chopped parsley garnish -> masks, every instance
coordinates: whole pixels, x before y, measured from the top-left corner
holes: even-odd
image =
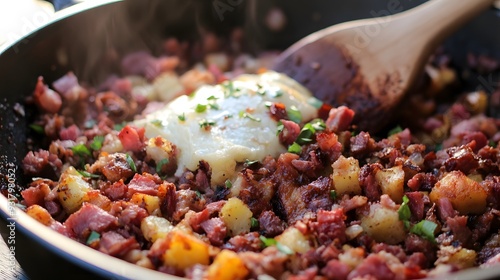
[[[276,98],[278,98],[284,95],[284,92],[282,90],[278,90],[274,93],[273,97]]]
[[[287,113],[290,120],[296,123],[300,123],[302,120],[302,115],[300,111],[294,106],[291,106],[289,110],[287,110]]]
[[[225,187],[229,189],[232,187],[232,183],[229,179],[225,181]]]
[[[224,89],[224,96],[227,97],[236,97],[235,93],[236,91],[234,87],[234,85],[232,81],[228,81],[221,84],[221,85]]]
[[[411,232],[424,238],[434,243],[436,242],[434,234],[435,229],[437,228],[437,224],[431,221],[427,220],[423,220],[411,227],[410,232]]]
[[[288,152],[298,154],[302,151],[302,146],[295,142],[293,144],[288,147]]]
[[[337,194],[336,190],[330,190],[330,198],[333,200],[337,199]]]
[[[134,161],[130,155],[128,153],[126,156],[126,160],[128,164],[133,172],[137,172],[137,168]]]
[[[162,169],[164,165],[169,163],[169,159],[167,158],[165,158],[161,160],[156,164],[156,173],[159,174],[160,174]]]
[[[213,103],[209,103],[208,106],[211,108],[209,109],[215,110],[219,110],[220,108],[218,104]]]
[[[408,204],[409,202],[409,200],[407,196],[405,194],[403,197],[403,201],[400,206],[398,210],[399,220],[403,221],[405,228],[409,229],[408,228],[410,227],[410,223],[409,221],[411,217],[411,212]]]
[[[186,117],[184,112],[182,115],[178,115],[178,119],[181,121],[186,121]]]
[[[199,125],[201,129],[202,128],[208,129],[211,126],[215,125],[215,121],[203,119],[204,120],[199,121]]]
[[[403,131],[403,128],[402,130],[401,125],[400,127],[399,125],[395,127],[388,132],[388,136],[390,136],[394,135]]]
[[[90,147],[91,149],[96,151],[101,149],[104,141],[104,136],[100,135],[98,135],[94,137],[90,145]]]
[[[314,133],[316,132],[316,129],[309,123],[307,123],[301,130],[301,131],[296,140],[297,144],[302,145],[312,142]]]
[[[489,140],[488,145],[489,146],[495,148],[497,146],[497,142],[493,141],[494,140]]]
[[[206,99],[210,101],[213,100],[217,100],[218,98],[212,95],[213,96],[210,96]]]
[[[44,127],[40,125],[36,124],[32,124],[28,126],[34,131],[39,134],[44,134],[45,130],[44,132]]]
[[[76,145],[71,148],[73,152],[74,153],[79,156],[83,157],[84,156],[91,156],[91,153],[89,149],[83,144],[80,144]]]
[[[324,121],[321,119],[315,119],[309,123],[316,131],[322,131],[326,129],[326,125]]]
[[[273,238],[267,238],[261,235],[259,238],[263,243],[265,247],[276,246],[277,249],[281,252],[288,255],[294,254],[294,251],[289,248],[288,246],[284,245],[277,241]]]
[[[249,166],[254,164],[259,162],[257,161],[259,160],[252,160],[246,159],[245,161],[245,165]]]
[[[207,109],[207,105],[203,104],[197,104],[197,106],[195,108],[195,112],[200,113],[202,113],[206,111]]]
[[[259,222],[256,218],[252,217],[251,218],[251,228],[255,228],[259,227]]]
[[[155,120],[151,121],[151,123],[152,124],[157,127],[162,127],[163,125],[161,120]]]
[[[240,111],[239,113],[239,117],[242,118],[247,118],[253,121],[260,122],[261,120],[260,118],[256,117],[251,114],[244,111]]]
[[[98,232],[94,231],[92,231],[87,239],[86,244],[89,245],[90,245],[95,242],[99,240],[101,236]]]
[[[100,176],[96,174],[93,174],[83,170],[77,170],[79,174],[80,174],[84,177],[88,178],[92,178],[96,179],[101,177]]]
[[[199,199],[202,199],[203,197],[200,191],[196,190],[198,191],[195,191],[196,194]]]
[[[284,126],[282,122],[280,121],[279,120],[277,127],[277,131],[276,135],[278,135],[284,130]]]

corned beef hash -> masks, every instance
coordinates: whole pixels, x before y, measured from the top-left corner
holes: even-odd
[[[33,180],[23,189],[19,202],[28,215],[63,235],[104,253],[137,265],[170,274],[195,279],[414,279],[438,276],[469,268],[493,266],[500,262],[499,208],[500,204],[499,131],[500,121],[494,113],[500,106],[500,91],[490,93],[480,90],[464,91],[456,86],[460,79],[442,53],[430,60],[420,91],[402,104],[400,121],[386,131],[376,134],[358,130],[352,121],[356,112],[344,106],[332,108],[313,97],[312,93],[288,77],[265,69],[274,56],[269,52],[258,57],[213,52],[205,54],[202,62],[188,67],[184,56],[170,53],[157,57],[145,52],[135,52],[122,60],[123,75],[111,77],[100,85],[89,86],[70,73],[48,85],[41,76],[27,106],[37,107],[38,115],[30,127],[30,150],[22,162],[24,173]],[[471,68],[492,71],[498,68],[488,58],[470,54]],[[165,45],[182,52],[179,42],[170,38]]]

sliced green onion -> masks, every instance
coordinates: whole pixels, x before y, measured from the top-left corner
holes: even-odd
[[[162,121],[160,120],[155,120],[151,121],[151,123],[152,124],[157,127],[163,127]]]
[[[96,174],[93,174],[83,170],[77,170],[79,174],[80,174],[84,177],[97,179],[101,177],[100,176]]]
[[[232,183],[228,178],[225,182],[225,187],[229,189],[232,188]]]
[[[255,228],[259,227],[259,222],[256,218],[252,217],[251,218],[251,228]]]
[[[206,111],[207,107],[207,105],[201,104],[197,104],[197,106],[195,108],[195,112],[200,113],[202,113]]]
[[[45,132],[44,127],[40,125],[36,124],[32,124],[28,126],[34,131],[39,134],[44,134]]]
[[[401,125],[400,127],[399,125],[395,127],[388,132],[388,136],[390,136],[394,135],[403,131],[403,128],[402,130]]]
[[[156,168],[156,173],[159,174],[161,173],[162,168],[164,165],[169,163],[169,159],[167,158],[165,158],[161,160],[157,163]]]
[[[126,160],[128,164],[133,172],[137,172],[137,168],[134,161],[130,155],[128,153],[126,156]]]
[[[287,110],[287,113],[290,120],[296,123],[300,123],[302,120],[302,115],[300,111],[294,106],[291,106],[290,109]]]
[[[101,149],[104,141],[104,136],[100,135],[98,135],[94,137],[90,145],[90,147],[91,149],[96,151]]]
[[[242,111],[239,112],[239,117],[242,118],[247,118],[253,121],[260,122],[261,120],[260,118],[256,117],[249,113]]]
[[[300,154],[302,150],[302,148],[298,143],[294,142],[293,144],[289,146],[288,151],[288,152],[298,154]]]
[[[336,190],[330,190],[330,198],[333,200],[337,199],[337,194]]]
[[[276,135],[278,135],[284,130],[284,126],[282,122],[280,121],[279,120],[277,127],[277,131]]]
[[[437,224],[431,221],[427,220],[423,220],[411,227],[410,232],[411,232],[424,238],[434,243],[436,242],[434,234],[435,229],[437,228]]]
[[[79,144],[77,145],[76,145],[71,148],[74,153],[78,155],[83,157],[84,156],[90,156],[91,154],[90,150],[83,144]]]
[[[411,212],[408,204],[409,202],[409,200],[407,196],[405,194],[403,197],[403,201],[400,206],[398,210],[399,220],[403,221],[405,228],[409,228],[410,224],[409,221],[411,217]]]
[[[186,117],[184,112],[182,115],[178,115],[178,119],[181,121],[186,121]]]
[[[210,127],[211,126],[215,125],[215,121],[203,119],[204,120],[199,121],[199,124],[200,128],[204,128],[206,129]]]

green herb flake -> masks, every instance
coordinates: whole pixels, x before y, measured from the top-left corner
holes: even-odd
[[[200,128],[208,129],[210,127],[214,125],[215,125],[215,121],[203,119],[204,120],[200,120],[199,123]]]
[[[320,100],[314,97],[310,97],[307,101],[308,104],[316,108],[316,109],[320,109],[323,105],[323,102]]]
[[[488,145],[489,146],[493,148],[495,148],[497,146],[497,142],[493,141],[494,140],[489,140]]]
[[[163,125],[162,121],[157,119],[158,120],[155,120],[151,121],[151,125],[152,124],[155,126],[160,128],[164,126]]]
[[[223,86],[224,92],[224,96],[227,97],[236,97],[235,94],[236,89],[235,91],[234,85],[232,81],[228,81],[221,84],[222,88]]]
[[[436,242],[434,234],[435,229],[437,228],[437,224],[431,221],[427,220],[423,220],[411,227],[410,232],[411,232],[424,238],[434,243]]]
[[[293,106],[292,105],[288,111],[287,109],[288,118],[292,121],[296,123],[300,123],[302,120],[302,115],[300,111],[299,111],[297,107]]]
[[[264,247],[268,247],[273,246],[277,244],[277,241],[273,238],[266,238],[266,237],[261,235],[259,238],[262,242],[264,245]]]
[[[209,109],[215,110],[219,110],[220,108],[218,104],[210,103],[207,105],[211,108]]]
[[[45,132],[44,127],[40,125],[36,124],[32,124],[28,126],[35,132],[39,134],[44,134]]]
[[[251,228],[258,228],[259,226],[259,222],[256,218],[252,217],[251,218]]]
[[[90,145],[90,147],[91,149],[96,151],[101,149],[104,141],[104,136],[100,135],[98,135],[94,137]]]
[[[401,125],[400,127],[399,125],[395,127],[388,132],[388,136],[390,136],[394,135],[403,131],[403,128],[402,130]]]
[[[330,197],[332,200],[336,200],[337,198],[337,194],[336,190],[330,190]]]
[[[409,221],[411,217],[411,212],[408,204],[409,202],[409,200],[407,196],[405,194],[403,197],[403,201],[400,206],[398,210],[399,220],[403,221],[404,224],[406,228],[409,228],[410,224]]]
[[[196,190],[198,191],[195,191],[196,194],[199,199],[202,199],[203,197],[200,191]]]
[[[282,90],[278,90],[274,93],[273,97],[276,98],[278,98],[284,95],[284,91]]]
[[[298,154],[300,154],[302,150],[302,148],[298,143],[294,142],[293,144],[289,146],[288,151],[288,152]]]
[[[76,145],[71,148],[73,152],[74,153],[79,156],[83,157],[84,156],[91,156],[91,153],[89,149],[83,144],[80,144]]]
[[[197,106],[195,108],[195,112],[200,113],[202,113],[206,111],[207,109],[207,105],[203,104],[197,104]]]
[[[326,125],[324,121],[321,119],[315,119],[309,123],[316,131],[322,131],[326,129]]]
[[[89,245],[90,245],[95,242],[99,240],[101,236],[98,232],[94,231],[91,231],[91,232],[88,238],[87,239],[86,244]]]
[[[128,164],[133,172],[137,172],[137,168],[134,161],[130,155],[128,153],[126,156],[126,160]]]
[[[83,170],[77,170],[79,174],[83,176],[83,177],[96,179],[100,178],[100,176],[96,174],[93,174]]]
[[[127,124],[125,121],[124,122],[117,124],[116,123],[113,127],[113,130],[117,131],[121,131]]]
[[[178,119],[181,121],[186,121],[186,117],[184,112],[182,115],[178,115]]]
[[[218,98],[212,95],[208,97],[207,100],[211,101],[215,100],[219,99]]]
[[[159,174],[160,174],[164,165],[169,163],[169,159],[167,158],[165,158],[161,160],[156,164],[156,173]]]
[[[312,142],[313,139],[312,138],[314,134],[316,131],[312,124],[308,123],[301,129],[301,131],[296,140],[299,145],[303,145]]]
[[[245,165],[249,166],[254,164],[259,162],[257,161],[259,160],[252,160],[246,159],[245,161]]]
[[[251,114],[244,111],[240,111],[239,113],[239,117],[242,118],[246,118],[252,120],[252,121],[261,122],[261,119],[257,117],[256,117]]]
[[[225,181],[225,187],[228,189],[232,188],[232,183],[229,179]]]
[[[283,243],[277,242],[276,246],[279,251],[285,254],[289,255],[293,255],[294,253],[294,251],[287,246],[282,244]]]
[[[276,135],[278,135],[283,132],[284,128],[284,126],[282,122],[280,121],[279,120],[277,127],[277,131]]]
[[[281,252],[285,254],[290,255],[294,254],[294,251],[289,248],[288,246],[284,245],[277,241],[273,238],[267,238],[261,235],[259,238],[262,242],[264,245],[264,247],[276,246],[277,249]]]

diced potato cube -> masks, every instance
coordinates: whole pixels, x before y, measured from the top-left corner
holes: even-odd
[[[397,203],[401,203],[404,193],[404,180],[405,174],[403,170],[402,166],[394,166],[394,167],[382,170],[377,171],[375,175],[375,179],[381,188],[383,194],[387,194],[393,201]]]
[[[297,228],[293,227],[289,227],[280,235],[275,237],[275,240],[286,246],[296,253],[304,253],[310,250],[311,248],[309,241],[306,236],[300,232]]]
[[[253,214],[246,204],[238,198],[234,197],[228,200],[222,208],[220,212],[220,218],[223,220],[227,227],[231,236],[240,235],[238,234],[249,232],[251,227],[251,218]]]
[[[153,86],[156,93],[157,98],[161,101],[165,101],[166,102],[170,101],[184,93],[184,88],[181,83],[178,76],[172,72],[165,72],[156,77],[153,82]]]
[[[344,252],[340,254],[339,253],[338,260],[347,265],[352,269],[353,269],[359,265],[364,260],[365,256],[365,250],[362,248],[358,247],[354,248],[349,248],[351,247],[344,246],[343,250]]]
[[[141,221],[141,230],[145,238],[150,241],[154,243],[158,239],[166,237],[168,233],[172,231],[174,227],[168,220],[162,217],[154,216],[148,216]]]
[[[47,210],[41,206],[36,204],[32,205],[26,209],[26,213],[31,217],[38,221],[46,226],[50,225],[55,221]]]
[[[158,136],[149,139],[146,146],[146,155],[148,159],[152,159],[157,165],[162,163],[161,169],[167,172],[175,170],[176,164],[176,148],[172,143],[160,136]]]
[[[359,177],[360,169],[359,165],[358,160],[352,157],[346,158],[343,156],[341,156],[332,164],[333,172],[331,176],[334,187],[338,195],[349,194],[361,194],[361,189],[359,181]]]
[[[180,269],[185,269],[191,267],[196,264],[208,265],[210,260],[209,251],[209,245],[194,236],[178,230],[173,230],[166,236],[167,240],[166,244],[168,248],[163,255],[163,261],[166,266],[171,266]]]
[[[397,210],[387,208],[378,203],[370,205],[369,214],[361,216],[361,225],[364,231],[376,241],[391,244],[397,244],[405,239],[406,234],[403,222],[399,220],[399,215]]]
[[[460,268],[460,269],[464,269],[469,268],[475,266],[477,255],[476,251],[464,248],[459,247],[447,246],[442,246],[438,252],[438,259],[435,264],[449,264],[454,265]]]
[[[248,275],[249,271],[245,266],[243,262],[239,257],[237,253],[229,250],[222,250],[216,257],[214,261],[210,266],[207,273],[208,275],[207,280],[221,280],[244,279]]]
[[[90,186],[83,178],[73,167],[69,167],[61,176],[57,188],[57,192],[58,198],[61,204],[65,211],[69,214],[76,212],[87,199],[87,192],[93,189]]]
[[[486,210],[488,192],[477,182],[469,178],[459,171],[452,171],[444,176],[444,177],[437,182],[429,195],[430,199],[433,203],[437,203],[439,199],[444,197],[449,199],[455,210],[459,211],[461,215],[474,214],[481,214]]]
[[[158,213],[159,213],[160,201],[159,197],[140,193],[134,193],[129,201],[141,207],[145,208],[148,212],[149,214]]]

